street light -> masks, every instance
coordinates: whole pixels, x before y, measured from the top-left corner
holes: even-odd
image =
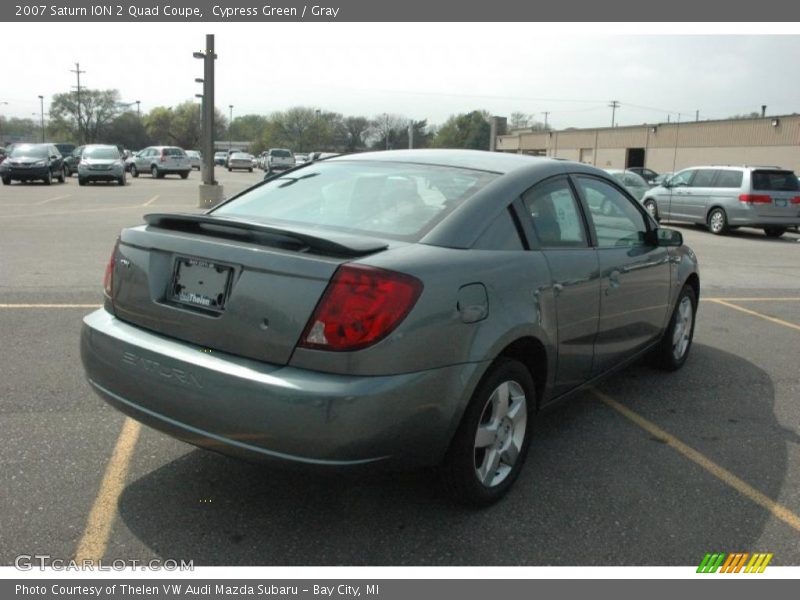
[[[203,79],[197,78],[195,82],[203,84],[202,113],[202,157],[203,167],[202,171],[203,181],[199,189],[199,201],[198,206],[202,208],[208,208],[217,204],[223,199],[223,190],[214,177],[214,164],[213,160],[214,148],[213,132],[214,128],[214,108],[215,104],[214,95],[214,67],[217,56],[214,47],[214,34],[206,34],[205,52],[193,52],[192,56],[204,62]]]
[[[234,105],[230,104],[232,105],[229,105],[229,125],[228,129],[229,145],[229,155],[232,148],[232,113]]]
[[[43,117],[43,100],[44,98],[42,94],[37,97],[40,99],[40,112],[41,134],[41,140],[43,144],[45,141],[44,118]]]

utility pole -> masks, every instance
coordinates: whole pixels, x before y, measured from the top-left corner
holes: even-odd
[[[699,122],[699,110],[696,110],[695,119],[696,122]]]
[[[413,149],[414,125],[414,124],[413,120],[411,120],[408,127],[409,149]]]
[[[545,111],[541,113],[544,115],[544,130],[547,131],[548,127],[548,117],[550,113],[549,111]]]
[[[389,126],[389,119],[388,114],[384,113],[385,129],[385,149],[389,151],[389,133],[390,135]]]
[[[78,122],[79,142],[85,141],[85,138],[83,130],[81,108],[81,90],[80,75],[87,72],[81,70],[78,62],[75,62],[76,70],[69,70],[77,75],[77,86],[73,88],[77,90],[77,104]]]
[[[615,113],[616,109],[620,106],[620,102],[615,100],[613,100],[607,105],[612,108],[612,113],[611,128],[615,127]]]
[[[37,96],[40,100],[40,112],[41,134],[41,142],[45,144],[45,133],[43,113],[43,100],[44,96],[42,95]]]
[[[232,113],[234,105],[230,104],[229,107],[229,122],[228,129],[229,155],[232,148],[232,124],[233,120],[232,117]]]
[[[140,105],[141,104],[140,100],[136,100],[137,108],[137,118],[141,120]]]
[[[202,169],[203,181],[199,188],[199,200],[198,207],[203,208],[209,208],[214,206],[224,199],[223,188],[214,178],[214,142],[213,138],[215,109],[214,92],[214,68],[216,57],[214,46],[214,34],[206,34],[205,52],[194,52],[192,57],[204,60],[203,92],[202,113],[203,111],[202,148],[204,169]]]

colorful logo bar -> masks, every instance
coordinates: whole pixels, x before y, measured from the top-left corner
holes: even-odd
[[[696,573],[737,573],[741,572],[746,573],[763,573],[769,563],[773,557],[773,553],[733,553],[729,554],[723,553],[707,553],[697,569]]]

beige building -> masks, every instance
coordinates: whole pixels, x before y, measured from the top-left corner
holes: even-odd
[[[800,172],[800,114],[742,119],[673,123],[665,123],[597,129],[573,129],[545,132],[519,131],[497,137],[497,151],[554,157],[583,162],[602,168],[622,168],[644,166],[661,173],[698,165],[719,164],[742,165],[774,165]]]

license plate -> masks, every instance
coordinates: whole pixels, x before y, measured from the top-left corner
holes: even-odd
[[[780,199],[776,198],[775,200],[774,198],[775,206],[778,207],[784,208],[788,206],[788,201],[785,199]]]
[[[180,303],[216,311],[223,310],[228,293],[233,268],[198,259],[181,257],[177,259],[172,289],[172,299]]]

